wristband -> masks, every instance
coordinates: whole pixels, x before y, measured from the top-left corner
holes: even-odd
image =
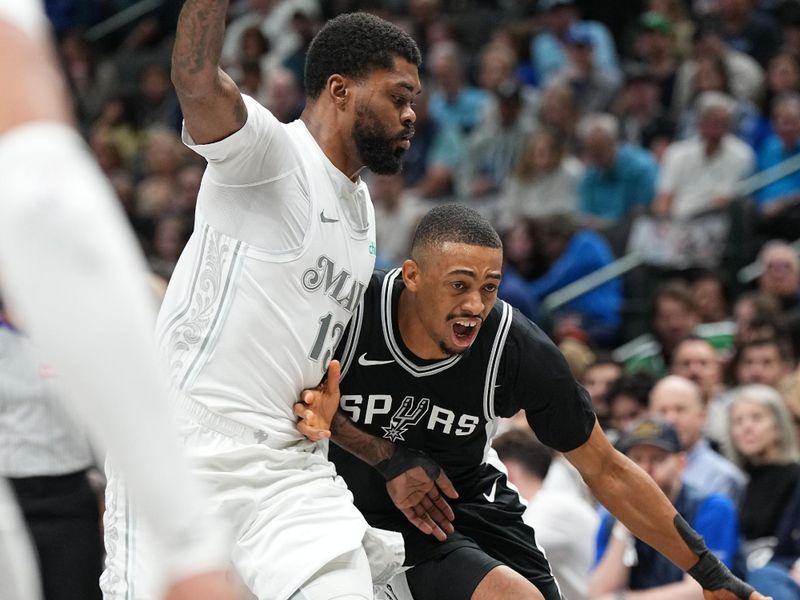
[[[417,466],[422,467],[431,480],[436,480],[439,476],[441,469],[438,464],[422,452],[402,446],[395,446],[395,449],[391,457],[376,464],[374,467],[383,477],[387,482]]]
[[[721,589],[729,591],[741,600],[748,600],[755,589],[733,575],[730,571],[707,547],[702,537],[694,531],[680,515],[676,514],[674,524],[680,536],[692,551],[699,556],[699,561],[686,572],[701,585],[703,589],[713,591]]]

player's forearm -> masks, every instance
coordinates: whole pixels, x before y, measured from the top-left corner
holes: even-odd
[[[180,96],[185,97],[201,97],[213,93],[220,76],[219,65],[224,37],[226,15],[228,6],[228,0],[187,0],[180,13],[172,57],[172,80]]]
[[[621,522],[637,537],[652,546],[681,568],[686,571],[697,563],[698,557],[689,547],[678,532],[674,522],[676,510],[660,489],[647,474],[626,457],[612,447],[599,426],[596,422],[591,436],[582,446],[565,454],[568,460],[576,467],[595,496]]]
[[[692,567],[699,560],[678,534],[673,522],[677,511],[660,489],[645,472],[624,456],[615,452],[610,461],[600,474],[585,479],[595,497],[622,523],[637,537],[653,547],[685,571]]]
[[[64,82],[53,59],[52,50],[43,32],[26,31],[14,24],[0,19],[0,70],[6,82],[14,82],[4,86],[0,108],[0,135],[23,123],[40,120],[69,122]]]
[[[332,441],[344,449],[373,467],[392,456],[396,446],[387,440],[379,438],[361,430],[350,420],[345,412],[339,409],[335,416],[331,425]]]

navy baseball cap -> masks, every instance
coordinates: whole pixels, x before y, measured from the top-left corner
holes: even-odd
[[[566,43],[572,45],[576,45],[593,46],[593,39],[589,27],[582,23],[574,23],[567,32],[565,38]]]
[[[657,447],[671,453],[676,453],[682,450],[677,432],[672,425],[659,419],[648,417],[634,423],[628,431],[624,432],[616,444],[616,448],[621,452],[626,453],[636,445],[648,445]]]

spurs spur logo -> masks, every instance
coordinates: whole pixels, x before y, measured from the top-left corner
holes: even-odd
[[[391,416],[389,427],[382,427],[384,432],[383,437],[388,439],[393,442],[400,441],[405,441],[403,434],[412,426],[418,424],[428,411],[431,401],[427,398],[422,398],[416,405],[413,396],[406,396],[402,402],[400,408]]]

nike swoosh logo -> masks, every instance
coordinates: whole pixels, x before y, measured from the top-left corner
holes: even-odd
[[[324,213],[324,209],[320,212],[320,216],[321,222],[326,223],[334,223],[339,222],[339,219],[334,219],[326,217]]]
[[[370,360],[366,358],[366,353],[365,353],[358,357],[358,364],[362,366],[372,366],[389,364],[394,362],[394,360]]]
[[[495,498],[496,492],[497,480],[498,482],[499,477],[494,480],[494,481],[491,489],[489,494],[485,494],[485,492],[483,495],[486,499],[488,502],[493,503]]]

